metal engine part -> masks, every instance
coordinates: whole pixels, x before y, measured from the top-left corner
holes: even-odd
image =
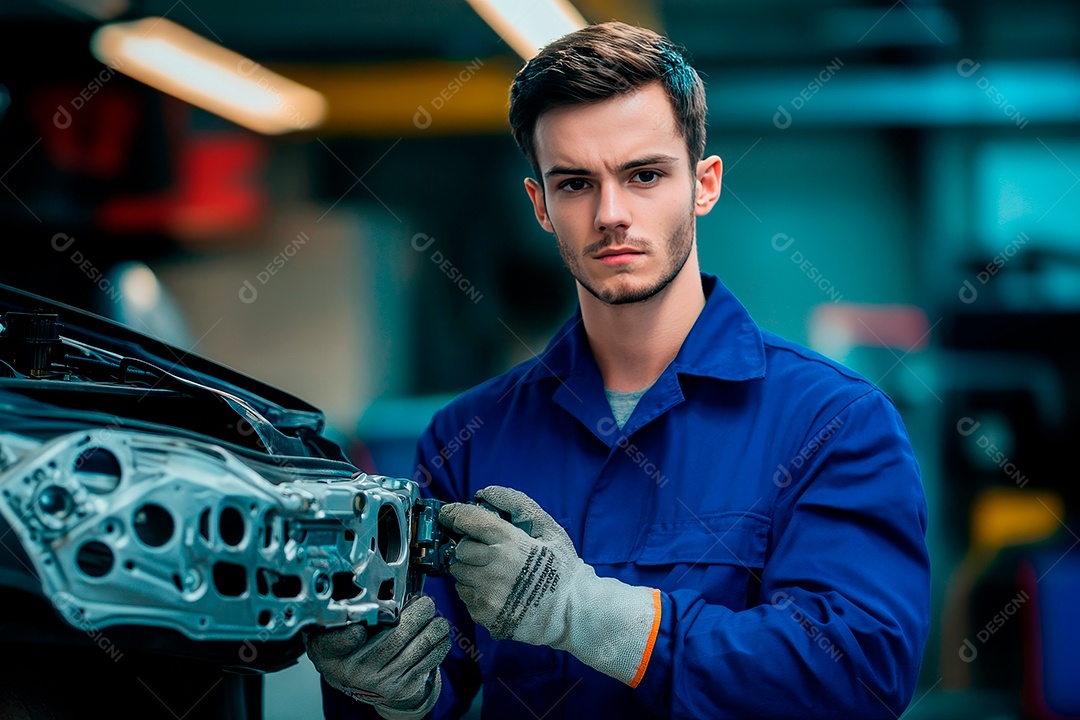
[[[441,502],[421,498],[416,481],[362,473],[323,432],[323,414],[297,398],[206,359],[181,351],[104,318],[0,285],[0,588],[13,615],[0,619],[6,644],[100,644],[102,634],[125,651],[188,658],[239,672],[267,672],[286,667],[304,653],[301,631],[306,627],[394,623],[408,600],[422,592],[425,576],[443,573],[453,541],[435,521]]]
[[[29,438],[0,433],[2,454],[23,456],[0,475],[0,511],[20,541],[47,596],[70,624],[103,628],[119,624],[138,624],[172,628],[195,640],[286,639],[306,624],[333,626],[356,622],[372,625],[394,621],[410,591],[409,552],[412,511],[420,500],[415,482],[363,474],[334,478],[333,468],[327,468],[326,477],[275,484],[267,480],[255,461],[242,462],[220,447],[191,440],[107,428],[65,434],[28,450]]]

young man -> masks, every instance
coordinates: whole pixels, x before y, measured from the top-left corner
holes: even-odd
[[[417,669],[408,709],[441,717],[460,716],[482,684],[484,717],[757,718],[896,718],[912,698],[928,628],[930,568],[925,543],[926,507],[916,462],[898,412],[880,390],[843,366],[759,329],[717,278],[700,272],[696,254],[696,217],[708,214],[721,193],[721,159],[704,156],[706,111],[701,80],[669,41],[647,30],[611,22],[586,28],[550,44],[518,74],[510,94],[513,133],[537,174],[524,182],[539,223],[554,236],[578,289],[579,309],[539,357],[465,393],[437,414],[418,443],[418,472],[435,498],[482,501],[509,514],[510,523],[481,505],[448,504],[439,522],[464,534],[446,582],[427,585],[457,638],[438,676],[432,673],[451,632],[428,607],[406,631],[386,634]],[[356,665],[327,679],[341,689],[373,687]],[[443,452],[447,442],[476,417],[484,422],[455,453]],[[329,692],[327,713],[348,716],[341,697]]]

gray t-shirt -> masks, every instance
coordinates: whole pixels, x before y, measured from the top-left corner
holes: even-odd
[[[648,391],[652,384],[642,389],[628,392],[623,392],[611,390],[605,387],[605,393],[613,414],[613,416],[620,430],[621,430],[644,394]]]

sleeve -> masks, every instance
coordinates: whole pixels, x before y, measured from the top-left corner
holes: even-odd
[[[698,590],[684,589],[662,594],[661,625],[648,667],[636,692],[659,715],[675,718],[877,718],[895,720],[904,710],[914,693],[929,625],[930,567],[925,541],[927,511],[917,463],[898,412],[883,394],[875,390],[850,404],[809,438],[800,469],[773,495],[773,525],[758,604],[740,612],[705,602]]]
[[[451,576],[425,579],[424,594],[431,596],[435,602],[437,614],[446,618],[450,624],[451,650],[441,667],[442,685],[440,696],[428,718],[455,719],[465,714],[481,684],[474,625],[466,609],[456,594]],[[471,496],[449,466],[445,444],[439,442],[437,428],[445,414],[441,410],[418,440],[413,478],[420,486],[422,496],[450,502],[470,500]],[[323,709],[326,720],[383,720],[371,706],[357,701],[332,688],[322,681]]]
[[[451,575],[425,579],[424,592],[433,598],[438,614],[446,618],[450,624],[451,649],[440,670],[443,675],[442,692],[430,716],[439,719],[457,719],[466,713],[481,684],[479,661],[474,622],[456,592]],[[440,436],[454,438],[456,431],[451,429],[444,433],[438,432],[448,416],[446,411],[440,411],[418,441],[414,476],[424,496],[448,502],[464,502],[473,499],[466,486],[463,468],[458,468],[467,452],[452,453],[447,451],[449,444],[439,441]]]

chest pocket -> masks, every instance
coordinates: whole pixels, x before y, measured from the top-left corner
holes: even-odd
[[[668,592],[684,589],[692,589],[702,593],[707,602],[723,605],[735,611],[744,610],[759,603],[758,592],[765,560],[770,522],[765,516],[733,512],[688,521],[656,523],[649,527],[641,553],[636,562],[641,577],[649,579],[652,586]]]

